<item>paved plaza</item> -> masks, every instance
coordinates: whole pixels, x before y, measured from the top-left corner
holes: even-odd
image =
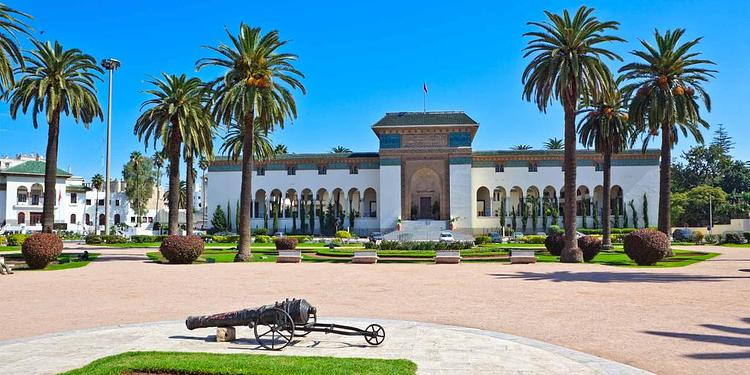
[[[591,357],[558,348],[566,348],[657,373],[745,373],[750,364],[750,250],[703,246],[695,250],[722,252],[721,256],[688,267],[653,269],[547,263],[525,265],[482,263],[452,265],[398,264],[215,264],[180,266],[149,263],[142,249],[96,249],[104,255],[87,267],[62,271],[20,272],[0,279],[5,309],[0,339],[37,344],[33,352],[15,352],[31,363],[36,356],[65,357],[68,352],[107,354],[114,352],[95,348],[94,341],[75,337],[95,337],[99,340],[125,340],[121,335],[146,333],[141,341],[135,339],[116,347],[123,350],[172,349],[222,351],[237,347],[253,348],[252,342],[218,344],[204,341],[210,331],[186,331],[178,322],[144,325],[151,322],[182,320],[188,315],[218,312],[268,303],[288,297],[304,297],[318,307],[321,322],[336,316],[356,317],[363,322],[380,319],[389,320],[387,344],[381,348],[348,347],[333,354],[332,348],[348,340],[318,336],[324,348],[311,345],[316,336],[300,341],[286,354],[403,357],[411,357],[426,371],[439,364],[452,362],[460,352],[495,357],[497,362],[468,361],[463,365],[482,366],[492,363],[507,371],[525,363],[527,372],[606,372],[605,367],[591,367]],[[17,341],[34,336],[107,326],[137,324],[119,330],[105,329],[49,336],[33,341]],[[433,366],[414,353],[432,350]],[[90,359],[73,356],[65,365],[75,367]],[[14,363],[12,358],[3,358],[2,363]],[[241,329],[239,337],[252,337]],[[541,353],[536,358],[523,353]],[[198,337],[178,339],[170,336]],[[548,363],[550,367],[533,367]]]

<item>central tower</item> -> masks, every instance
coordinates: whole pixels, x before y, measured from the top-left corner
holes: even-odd
[[[387,114],[371,127],[379,139],[381,208],[381,228],[392,228],[399,217],[403,220],[448,220],[452,218],[469,217],[471,210],[470,194],[471,178],[472,142],[479,125],[464,112],[397,112]]]

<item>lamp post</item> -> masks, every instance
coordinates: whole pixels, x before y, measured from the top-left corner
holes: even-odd
[[[112,103],[112,94],[113,72],[121,66],[120,61],[109,57],[109,59],[103,59],[101,63],[102,67],[109,71],[108,88],[107,126],[106,147],[105,190],[105,235],[109,233],[109,214],[110,206],[109,202],[110,190],[110,171],[111,149],[111,125]]]

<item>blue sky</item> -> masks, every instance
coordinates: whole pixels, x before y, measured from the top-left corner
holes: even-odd
[[[201,46],[214,45],[226,40],[225,26],[235,33],[241,21],[267,29],[278,29],[282,37],[290,40],[287,51],[299,54],[298,68],[306,74],[307,96],[298,95],[299,119],[274,135],[274,141],[286,144],[291,152],[323,152],[338,144],[360,151],[377,151],[377,140],[369,127],[386,112],[422,110],[422,81],[429,85],[427,110],[464,110],[481,124],[473,147],[478,150],[503,149],[522,143],[539,148],[548,137],[562,137],[562,112],[557,104],[543,115],[530,103],[522,101],[520,76],[526,62],[520,53],[526,41],[521,34],[529,30],[526,21],[543,19],[543,10],[575,9],[582,3],[565,1],[481,2],[347,2],[335,3],[283,1],[257,3],[245,1],[41,1],[13,1],[8,4],[31,14],[37,38],[59,40],[67,47],[77,47],[99,59],[112,56],[122,61],[122,67],[115,75],[113,122],[113,175],[118,176],[131,151],[145,149],[131,132],[144,98],[145,79],[160,72],[185,73],[207,79],[218,73],[215,69],[195,72],[194,61],[211,54]],[[681,1],[593,1],[585,3],[596,8],[600,19],[621,21],[619,35],[629,41],[610,46],[628,61],[638,38],[652,40],[652,30],[685,27],[689,38],[704,36],[699,48],[707,58],[718,62],[719,78],[707,85],[714,102],[713,111],[705,116],[713,125],[723,123],[737,142],[736,157],[750,160],[750,142],[746,136],[746,103],[750,93],[748,16],[750,5],[739,1]],[[88,178],[96,172],[104,173],[105,124],[97,121],[88,129],[63,119],[58,166]],[[27,152],[45,153],[46,127],[34,130],[28,117],[11,120],[5,104],[0,104],[0,155]],[[102,107],[106,107],[106,84],[99,84]],[[682,140],[678,152],[694,143]],[[614,61],[610,66],[615,70],[622,64]]]

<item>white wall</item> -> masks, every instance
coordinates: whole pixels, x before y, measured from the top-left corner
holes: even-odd
[[[472,228],[474,220],[474,193],[472,193],[472,186],[473,176],[472,169],[470,164],[460,164],[456,165],[450,165],[449,171],[450,175],[450,216],[457,219],[454,224],[455,228],[460,229]]]
[[[395,227],[398,220],[401,214],[401,165],[381,165],[379,171],[378,207],[379,225],[381,229],[388,230]]]

